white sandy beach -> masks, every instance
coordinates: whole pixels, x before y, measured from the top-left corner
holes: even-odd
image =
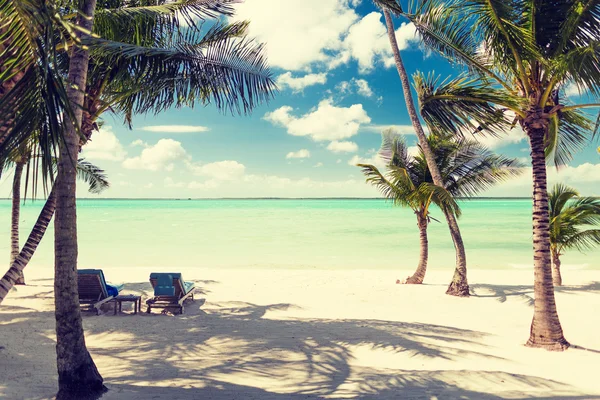
[[[524,347],[532,315],[532,272],[520,270],[470,270],[470,282],[474,296],[468,299],[448,297],[444,292],[452,271],[429,271],[426,286],[395,285],[396,278],[405,278],[411,271],[236,270],[153,268],[157,271],[181,271],[185,279],[197,282],[197,301],[187,304],[185,315],[112,315],[112,310],[100,316],[84,314],[87,345],[110,391],[102,399],[321,399],[498,399],[505,398],[600,399],[600,271],[564,270],[565,286],[556,290],[558,307],[566,338],[576,347],[560,354]],[[51,268],[32,266],[25,270],[29,285],[15,289],[0,307],[0,347],[0,399],[50,399],[56,391],[55,341]],[[126,283],[125,292],[150,296],[149,268],[109,269],[104,269],[107,280]]]

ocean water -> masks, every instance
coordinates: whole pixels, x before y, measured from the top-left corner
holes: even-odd
[[[416,219],[411,210],[397,207],[383,200],[264,200],[78,200],[79,267],[155,267],[174,269],[178,267],[251,268],[388,269],[413,269],[418,261],[419,247]],[[459,221],[466,247],[469,267],[483,269],[532,268],[531,201],[518,199],[478,199],[461,202],[463,214]],[[440,223],[433,221],[429,226],[430,269],[452,268],[454,264],[454,249],[444,218],[439,210],[434,209],[432,214]],[[583,254],[573,249],[563,256],[563,267],[574,269],[600,269],[600,250],[593,250]],[[10,201],[3,199],[0,203],[0,254],[9,260]],[[31,263],[51,267],[53,263],[53,231],[52,223]],[[21,241],[25,240],[42,206],[42,201],[24,203],[21,215]]]

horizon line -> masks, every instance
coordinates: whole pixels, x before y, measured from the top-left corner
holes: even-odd
[[[219,197],[209,198],[169,197],[159,197],[155,198],[151,197],[114,197],[110,198],[90,197],[81,197],[76,200],[166,200],[164,201],[173,200],[193,201],[202,200],[390,200],[383,197]],[[483,196],[481,197],[456,197],[460,200],[531,200],[533,197],[512,197],[508,196],[498,197]],[[45,198],[30,198],[27,200],[45,200]],[[9,197],[5,198],[0,198],[0,200],[13,200]]]

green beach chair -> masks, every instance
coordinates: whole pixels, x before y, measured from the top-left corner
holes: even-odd
[[[116,285],[108,284],[106,281],[102,270],[98,269],[82,269],[78,271],[78,291],[80,304],[83,311],[95,311],[98,316],[101,305],[113,299],[123,289],[124,285]]]
[[[147,313],[151,313],[151,308],[159,308],[166,309],[173,308],[178,309],[179,313],[183,315],[184,309],[184,302],[189,299],[193,300],[193,293],[195,285],[193,282],[187,282],[183,280],[181,273],[151,273],[150,278],[150,282],[154,290],[154,296],[146,301],[147,307]]]

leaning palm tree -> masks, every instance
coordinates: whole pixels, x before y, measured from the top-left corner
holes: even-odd
[[[516,125],[520,126],[528,137],[531,151],[533,190],[534,314],[527,346],[564,351],[568,346],[557,313],[552,282],[546,164],[547,158],[558,166],[570,160],[571,155],[593,136],[594,125],[582,109],[600,106],[596,103],[577,104],[566,96],[563,86],[573,84],[593,97],[600,95],[600,71],[598,59],[600,55],[600,3],[595,1],[563,0],[541,2],[536,0],[491,1],[453,0],[415,0],[413,10],[401,11],[414,25],[426,46],[465,68],[465,74],[442,81],[433,75],[416,75],[415,84],[419,97],[421,114],[429,126],[461,136],[468,132],[480,134],[501,134]]]
[[[27,265],[41,241],[54,214],[56,204],[54,190],[51,191],[37,223],[21,250],[19,242],[19,226],[21,182],[21,175],[25,166],[31,166],[30,160],[24,165],[21,158],[14,163],[14,174],[12,195],[11,226],[11,260],[9,269],[1,279],[0,283],[7,286],[16,274],[15,284],[26,284],[23,271]],[[79,179],[88,184],[88,191],[93,194],[98,194],[110,187],[105,171],[84,159],[79,159],[77,163],[77,175]],[[6,294],[0,290],[0,303],[2,302]],[[34,184],[33,196],[35,196],[37,179],[34,179]],[[28,156],[28,161],[32,158]]]
[[[593,197],[580,197],[578,192],[574,189],[562,184],[556,184],[548,194],[549,202],[550,228],[550,248],[552,256],[552,277],[554,286],[562,286],[562,280],[560,268],[561,264],[560,258],[564,250],[575,248],[581,252],[600,244],[600,229],[595,228],[600,224],[600,199]]]
[[[218,108],[246,113],[271,96],[275,88],[261,46],[243,38],[243,31],[224,24],[208,30],[203,28],[193,29],[196,19],[202,20],[233,12],[231,5],[239,0],[182,0],[178,1],[146,0],[134,2],[116,0],[102,1],[101,6],[115,7],[107,11],[102,7],[96,13],[96,0],[82,0],[77,2],[61,1],[61,11],[69,13],[69,3],[79,6],[75,21],[64,25],[64,29],[70,28],[73,40],[61,46],[71,48],[67,62],[67,98],[70,112],[64,114],[65,130],[61,138],[57,180],[53,188],[57,203],[55,222],[55,298],[57,329],[57,354],[59,378],[59,396],[87,395],[105,390],[102,380],[85,346],[79,306],[76,294],[76,277],[77,245],[75,199],[75,171],[73,165],[80,145],[86,142],[84,113],[89,96],[81,88],[87,88],[91,56],[95,60],[99,57],[116,63],[120,60],[131,60],[134,88],[131,93],[140,93],[139,87],[154,89],[154,94],[146,97],[141,96],[122,108],[136,112],[150,105],[158,111],[172,105],[192,105],[195,99],[214,102]],[[9,152],[27,138],[27,132],[12,125],[8,137],[0,143],[0,154]],[[98,27],[106,27],[107,37],[93,34],[97,14]],[[142,37],[164,33],[151,45]],[[107,74],[103,81],[106,86],[114,81]],[[133,33],[133,42],[121,42],[120,37],[131,38]],[[59,57],[50,67],[61,65]],[[152,74],[161,79],[152,82]],[[206,32],[205,39],[196,32]],[[181,57],[173,57],[176,49]],[[46,47],[59,48],[53,44]]]
[[[428,143],[434,154],[436,163],[439,167],[444,180],[445,191],[440,191],[438,186],[434,185],[423,151],[419,147],[419,153],[413,157],[409,156],[405,142],[397,136],[393,136],[390,132],[386,132],[379,154],[387,163],[388,173],[383,175],[374,165],[359,164],[368,181],[377,186],[385,197],[391,199],[394,204],[411,208],[417,217],[417,224],[420,234],[420,255],[418,267],[413,275],[408,277],[404,282],[408,284],[421,284],[425,277],[428,258],[428,248],[427,227],[431,221],[430,210],[432,203],[438,205],[445,214],[451,212],[458,217],[460,210],[454,199],[460,197],[471,197],[499,182],[519,174],[521,169],[517,161],[490,152],[481,144],[472,140],[456,140],[435,135],[429,135]]]
[[[388,37],[402,86],[407,109],[422,152],[427,162],[428,167],[433,179],[433,183],[439,186],[443,186],[443,178],[439,168],[435,163],[435,157],[432,150],[428,144],[426,135],[415,107],[408,76],[397,43],[392,15],[401,15],[403,11],[402,7],[398,0],[373,0],[374,4],[382,9],[386,23]],[[466,254],[462,237],[456,217],[451,213],[446,213],[445,215],[456,252],[456,265],[454,275],[446,293],[450,295],[461,296],[469,296],[469,289],[467,275],[467,261]]]

